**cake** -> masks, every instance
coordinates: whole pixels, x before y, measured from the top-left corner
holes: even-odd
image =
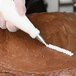
[[[36,39],[32,39],[29,35],[20,30],[15,33],[12,33],[7,30],[4,30],[0,29],[0,76],[76,76],[76,15],[72,13],[62,13],[56,12],[58,13],[36,13],[28,15],[27,15],[28,17],[35,26],[36,27],[40,30],[41,34],[45,41],[49,44],[49,43],[60,47],[65,49],[69,50],[75,54],[73,56],[69,56],[65,54],[59,52],[55,50],[51,49],[48,48],[37,40]]]

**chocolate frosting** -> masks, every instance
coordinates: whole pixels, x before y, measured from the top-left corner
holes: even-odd
[[[24,75],[30,76],[34,75],[42,76],[46,75],[51,76],[65,76],[65,74],[67,74],[73,76],[75,75],[76,71],[76,38],[76,15],[71,13],[34,13],[36,14],[27,15],[32,22],[35,26],[36,27],[41,31],[41,34],[46,42],[49,44],[52,44],[68,50],[69,50],[74,53],[74,56],[71,57],[67,55],[56,51],[48,48],[46,47],[41,43],[35,39],[29,38],[31,37],[22,31],[20,31],[20,30],[15,33],[12,33],[6,30],[1,30],[0,28],[0,74],[1,74],[0,76],[15,76],[13,75],[20,76],[26,76]]]

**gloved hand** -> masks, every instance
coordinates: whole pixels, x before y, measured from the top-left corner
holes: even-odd
[[[5,21],[1,12],[0,13],[0,28],[5,29],[7,29],[11,32],[15,32],[19,29],[15,27],[11,22],[7,21]],[[20,15],[24,15],[26,13],[25,0],[13,0],[15,3],[17,10]]]

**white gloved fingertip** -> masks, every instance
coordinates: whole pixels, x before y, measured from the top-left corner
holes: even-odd
[[[15,32],[19,29],[15,27],[16,26],[10,25],[7,23],[6,25],[7,29],[11,32]]]
[[[1,19],[0,22],[0,28],[2,29],[6,29],[6,25],[5,21]]]

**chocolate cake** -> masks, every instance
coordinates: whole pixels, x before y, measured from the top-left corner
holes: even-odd
[[[0,76],[76,76],[76,15],[71,13],[60,13],[56,12],[58,13],[37,13],[29,15],[27,15],[32,22],[41,32],[41,34],[47,43],[49,44],[49,43],[60,47],[65,49],[69,50],[75,54],[73,56],[69,56],[65,54],[59,52],[55,50],[50,49],[46,47],[41,43],[35,39],[29,38],[31,37],[22,31],[20,31],[20,30],[15,33],[12,33],[7,30],[1,30],[0,28]]]

